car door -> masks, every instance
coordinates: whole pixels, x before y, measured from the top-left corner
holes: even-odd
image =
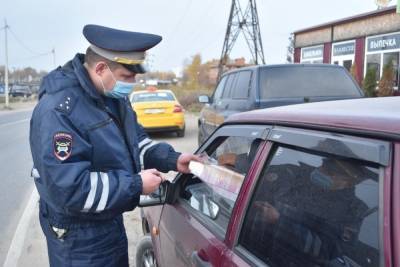
[[[230,113],[230,105],[232,101],[232,94],[237,82],[237,78],[238,76],[237,72],[235,72],[228,75],[224,91],[221,97],[221,98],[216,105],[215,127],[217,127],[222,124]]]
[[[205,105],[200,115],[200,122],[199,127],[200,125],[199,134],[200,134],[199,141],[203,142],[206,138],[210,136],[217,127],[216,124],[216,115],[217,109],[221,102],[222,95],[226,84],[227,78],[225,75],[220,81],[217,86],[211,99],[210,103]]]
[[[253,100],[251,96],[252,78],[252,70],[243,70],[245,71],[240,71],[235,74],[237,76],[236,81],[233,87],[232,86],[231,94],[228,100],[223,99],[224,106],[224,110],[221,111],[224,118],[224,120],[233,114],[245,111],[248,111],[253,109],[255,105]]]
[[[241,219],[232,228],[231,239],[227,241],[229,247],[224,253],[221,266],[391,266],[391,246],[390,223],[391,147],[389,142],[345,135],[278,127],[270,131],[268,148],[261,157],[264,161],[255,177],[250,190],[243,198],[246,203],[236,212]]]
[[[207,154],[207,160],[203,172],[196,175],[179,175],[174,182],[176,201],[172,204],[165,204],[158,227],[161,254],[160,266],[220,266],[221,256],[226,248],[225,237],[234,207],[242,185],[245,180],[255,158],[258,150],[266,136],[266,127],[254,126],[227,126],[219,129],[198,151]]]

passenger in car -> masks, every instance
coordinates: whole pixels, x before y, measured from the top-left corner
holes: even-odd
[[[254,226],[267,231],[261,235],[263,240],[272,240],[267,251],[272,251],[271,256],[275,263],[279,261],[282,266],[297,261],[287,255],[296,255],[300,258],[309,257],[312,262],[332,262],[345,254],[345,248],[358,240],[358,233],[363,219],[368,209],[367,205],[355,196],[355,185],[368,178],[368,170],[364,167],[345,160],[325,158],[318,169],[304,164],[296,165],[282,165],[274,166],[267,171],[262,179],[264,191],[256,196],[254,206],[257,219]],[[260,224],[271,224],[272,227],[260,227]]]

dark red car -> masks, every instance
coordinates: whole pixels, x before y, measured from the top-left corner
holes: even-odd
[[[196,167],[195,175],[178,175],[172,183],[166,184],[156,193],[142,201],[143,229],[146,236],[140,242],[137,252],[137,266],[232,266],[400,266],[400,97],[334,101],[291,106],[241,113],[231,117],[197,150],[210,156],[207,163]]]

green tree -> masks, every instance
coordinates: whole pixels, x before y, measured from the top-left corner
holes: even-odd
[[[363,89],[365,93],[368,97],[374,97],[376,92],[376,82],[377,84],[376,72],[375,68],[370,68],[372,67],[368,68],[366,75],[363,82]]]
[[[377,95],[381,97],[388,96],[392,96],[394,92],[394,77],[395,73],[394,72],[393,66],[390,62],[384,66],[381,80],[379,82]]]

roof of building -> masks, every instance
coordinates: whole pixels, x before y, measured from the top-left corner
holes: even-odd
[[[382,15],[386,14],[395,13],[396,11],[396,6],[392,6],[388,7],[372,11],[352,16],[322,24],[311,27],[310,27],[295,31],[293,34],[298,34],[313,31],[324,28],[334,26],[351,22],[364,19]]]
[[[375,136],[390,136],[400,141],[400,97],[385,97],[383,98],[368,98],[311,103],[256,110],[233,115],[228,118],[227,123],[246,123],[282,125],[295,125],[304,128],[333,128],[337,131],[356,132],[363,132],[371,134]]]

